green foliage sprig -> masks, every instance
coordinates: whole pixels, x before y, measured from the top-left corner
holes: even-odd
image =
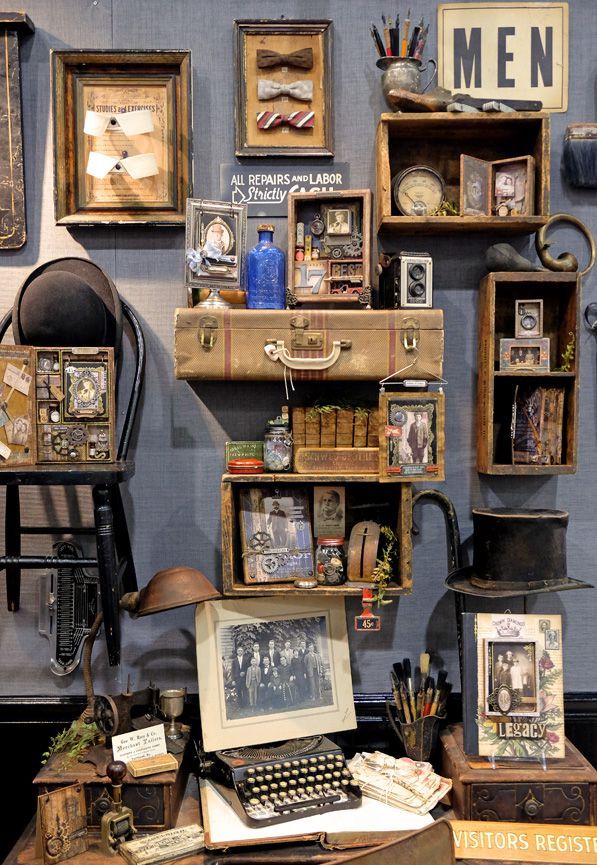
[[[76,719],[72,724],[51,738],[48,748],[42,755],[42,766],[53,755],[57,753],[64,753],[65,759],[76,760],[101,739],[103,735],[95,723],[88,724]]]
[[[561,355],[561,365],[553,371],[569,372],[570,371],[575,358],[575,336],[573,332],[569,332],[570,339]]]
[[[376,590],[373,596],[373,601],[380,606],[392,603],[392,600],[384,597],[389,584],[393,577],[399,554],[398,547],[398,538],[391,528],[387,526],[380,526],[381,535],[385,538],[385,543],[382,550],[381,557],[376,560],[376,566],[372,573],[376,587]]]

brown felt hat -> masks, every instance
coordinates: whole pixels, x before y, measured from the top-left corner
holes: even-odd
[[[474,542],[473,565],[452,572],[444,582],[448,589],[463,593],[487,598],[508,597],[594,587],[588,583],[567,577],[566,548],[566,533],[569,516],[567,512],[559,510],[494,508],[496,509],[473,509]]]
[[[65,347],[76,346],[111,346],[119,353],[122,336],[122,311],[120,298],[113,282],[101,268],[87,259],[64,257],[44,263],[32,271],[21,286],[14,301],[12,315],[13,336],[16,344]]]

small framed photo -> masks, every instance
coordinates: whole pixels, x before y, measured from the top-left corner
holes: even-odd
[[[255,599],[208,601],[196,607],[197,661],[203,743],[207,751],[258,744],[356,728],[344,599],[326,596],[317,598],[265,597]]]
[[[241,490],[239,495],[241,542],[244,579],[245,583],[265,583],[292,582],[297,579],[313,578],[314,572],[313,544],[307,490],[300,488],[286,487],[282,490],[274,490],[270,488],[256,487]]]
[[[538,664],[541,653],[535,642],[527,639],[511,639],[485,640],[485,649],[486,655],[484,692],[485,712],[488,717],[510,715],[532,717],[538,717],[540,713],[538,692],[539,672]]]
[[[419,392],[397,395],[384,393],[380,395],[379,466],[379,482],[397,481],[408,482],[415,480],[444,480],[444,394],[439,392]]]
[[[242,282],[246,236],[246,205],[236,205],[226,202],[201,199],[188,199],[185,238],[185,283],[189,296],[189,305],[192,306],[202,288],[220,287],[230,289],[240,289]]]
[[[490,198],[491,164],[484,160],[467,155],[462,154],[460,165],[460,215],[490,215]]]
[[[500,371],[519,371],[550,372],[550,338],[532,339],[516,339],[502,338],[500,342],[500,354],[499,367]]]
[[[351,220],[352,216],[350,209],[346,208],[328,208],[326,215],[326,233],[329,235],[350,235],[352,230]]]
[[[543,299],[521,300],[515,300],[515,337],[520,338],[538,338],[543,336]]]
[[[185,208],[192,184],[191,51],[121,50],[98,50],[51,51],[54,146],[54,191],[56,223],[60,225],[123,224],[184,225]]]
[[[331,20],[280,20],[235,20],[236,76],[235,124],[236,128],[236,156],[290,156],[333,156],[331,34]]]
[[[314,491],[314,537],[345,538],[345,490],[344,486],[325,487],[315,486]]]
[[[492,212],[499,216],[529,216],[534,214],[534,184],[535,162],[533,156],[525,156],[517,159],[496,160],[492,163],[493,177],[492,185],[493,191]]]

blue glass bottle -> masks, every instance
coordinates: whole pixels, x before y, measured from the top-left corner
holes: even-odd
[[[285,253],[273,243],[274,226],[270,224],[262,224],[257,227],[259,241],[247,254],[247,307],[251,309],[285,309]]]

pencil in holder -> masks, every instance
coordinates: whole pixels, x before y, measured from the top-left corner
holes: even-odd
[[[394,704],[390,700],[386,700],[386,709],[388,720],[397,737],[401,742],[408,757],[416,761],[428,761],[437,743],[440,724],[445,719],[445,715],[429,715],[421,717],[410,723],[401,722],[396,713]]]

